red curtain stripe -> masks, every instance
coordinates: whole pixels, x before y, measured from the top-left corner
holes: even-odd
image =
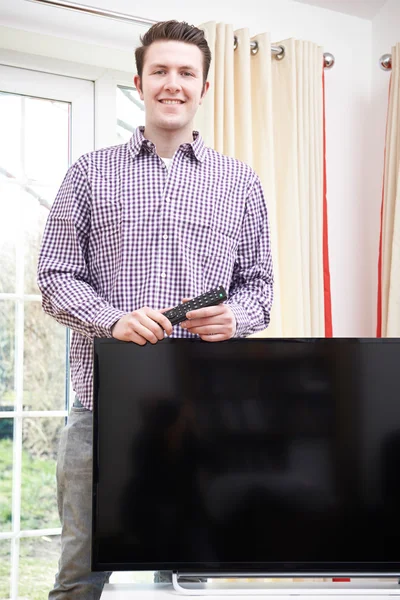
[[[384,184],[385,180],[385,170],[384,170],[382,184],[382,194],[380,218],[380,230],[379,245],[378,268],[378,277],[377,300],[377,319],[376,338],[382,338],[382,246],[383,242],[382,238],[383,234],[383,225],[384,203],[384,198],[385,188]],[[388,131],[389,108],[392,78],[390,77],[387,115],[386,130],[386,136],[384,154],[384,169],[386,168],[386,150]]]
[[[323,99],[323,274],[324,296],[325,335],[325,337],[332,337],[332,321],[331,298],[331,284],[330,279],[329,256],[328,231],[327,198],[326,156],[326,126],[325,103],[325,82],[324,71],[322,71]]]

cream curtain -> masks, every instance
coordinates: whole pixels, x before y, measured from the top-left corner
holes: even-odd
[[[390,87],[387,125],[382,210],[380,255],[379,260],[378,301],[378,320],[377,335],[384,337],[400,337],[400,130],[400,42],[392,50],[392,70]]]
[[[274,290],[275,297],[269,328],[257,336],[280,337],[312,337],[325,335],[324,267],[323,248],[324,150],[323,127],[323,50],[312,43],[288,39],[273,44],[285,46],[285,57],[278,61],[272,57],[270,34],[264,33],[251,38],[248,29],[234,31],[231,25],[211,22],[200,26],[205,30],[213,58],[209,75],[210,89],[203,105],[198,112],[195,126],[201,131],[206,143],[218,151],[235,157],[251,165],[260,177],[266,196],[270,220],[275,283]],[[258,42],[258,50],[254,55],[250,50],[250,41]],[[238,42],[236,51],[233,42],[235,34]]]

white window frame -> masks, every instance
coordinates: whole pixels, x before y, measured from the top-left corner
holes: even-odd
[[[132,74],[117,71],[107,70],[95,81],[95,149],[114,145],[121,142],[117,142],[117,107],[116,103],[117,97],[117,89],[118,85],[134,87]]]
[[[131,72],[120,70],[104,68],[85,63],[81,63],[21,52],[0,47],[0,65],[12,66],[29,70],[39,73],[46,73],[90,81],[94,84],[94,104],[95,108],[94,119],[94,150],[116,144],[116,124],[117,120],[116,101],[116,87],[120,85],[134,87],[133,78],[135,71],[133,58]],[[72,40],[71,46],[75,45]]]
[[[12,522],[11,532],[0,532],[0,539],[11,539],[11,599],[18,598],[18,581],[20,542],[21,538],[61,534],[61,528],[30,530],[20,530],[21,508],[22,442],[23,419],[27,417],[67,417],[67,410],[23,411],[23,366],[24,344],[24,305],[26,301],[41,301],[41,295],[24,293],[24,243],[22,235],[18,235],[16,242],[16,280],[15,293],[0,293],[0,300],[11,300],[16,302],[15,325],[15,382],[16,402],[14,411],[0,411],[0,418],[14,418],[13,455]],[[72,118],[70,124],[70,136],[71,141],[69,161],[73,162],[82,154],[94,148],[94,84],[89,80],[76,79],[27,69],[22,67],[0,65],[0,91],[41,98],[70,102],[72,110]]]

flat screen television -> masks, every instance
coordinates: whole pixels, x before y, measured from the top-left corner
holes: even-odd
[[[398,576],[400,572],[400,339],[256,339],[252,338],[210,344],[199,340],[167,339],[155,345],[140,346],[111,339],[96,339],[94,345],[94,436],[92,570],[170,570],[188,574],[264,574],[268,576]]]

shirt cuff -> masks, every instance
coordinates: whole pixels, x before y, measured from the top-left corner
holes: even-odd
[[[235,317],[236,321],[236,331],[233,337],[245,337],[247,333],[248,325],[248,318],[246,310],[242,306],[238,304],[232,303],[227,302],[226,304],[230,307]]]
[[[111,338],[112,336],[111,330],[113,326],[119,319],[123,317],[126,313],[116,309],[109,305],[104,308],[97,314],[95,319],[93,328],[95,337],[106,337]]]

